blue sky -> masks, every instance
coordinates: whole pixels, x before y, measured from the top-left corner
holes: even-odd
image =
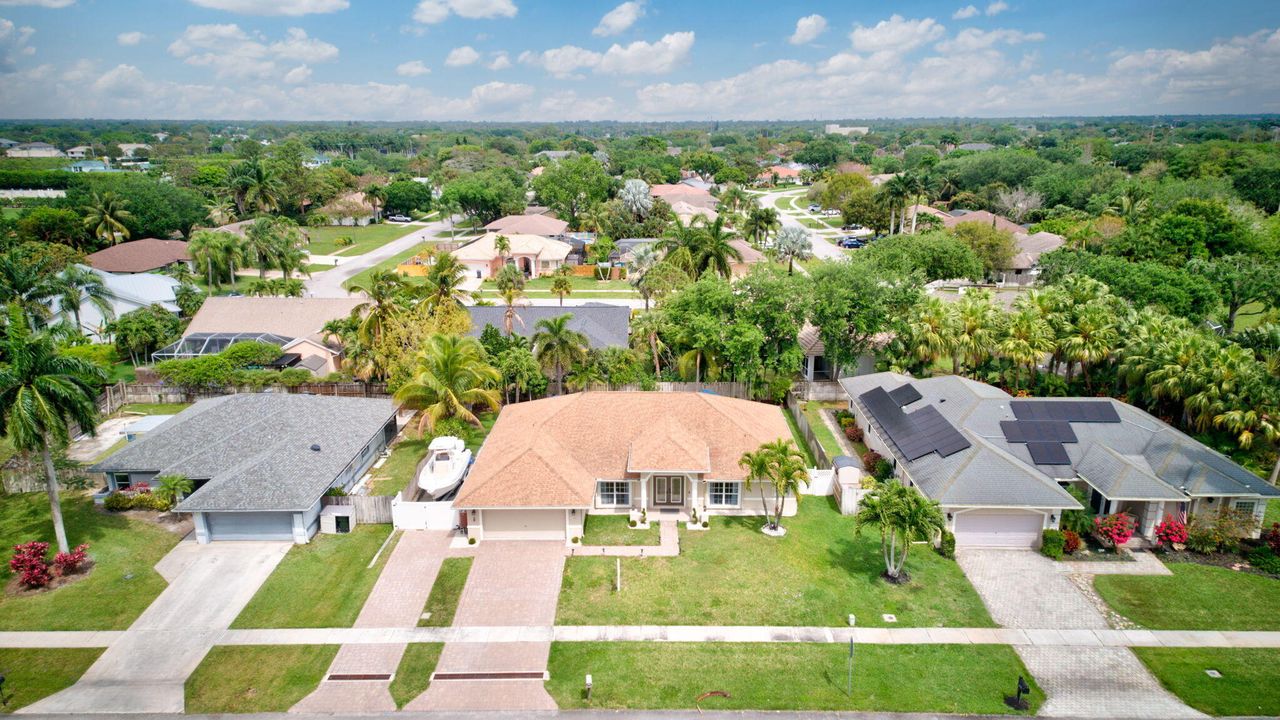
[[[1280,1],[1079,1],[1068,3],[1034,0],[804,3],[731,1],[343,0],[0,0],[0,116],[364,120],[801,119],[936,116],[1280,112]]]

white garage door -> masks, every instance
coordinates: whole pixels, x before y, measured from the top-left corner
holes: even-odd
[[[292,525],[292,514],[287,512],[244,512],[240,513],[226,512],[206,512],[205,516],[211,540],[293,540]]]
[[[980,547],[1006,547],[1029,548],[1035,547],[1039,540],[1042,530],[1044,516],[1039,513],[1023,511],[973,510],[959,513],[955,517],[955,534],[957,546]]]
[[[565,510],[560,510],[482,510],[483,533],[486,539],[512,540],[565,540]]]

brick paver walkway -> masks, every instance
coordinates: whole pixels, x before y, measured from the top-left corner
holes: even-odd
[[[410,628],[416,626],[449,546],[449,533],[441,531],[405,531],[394,548],[355,623],[355,628]],[[380,712],[397,710],[389,691],[390,680],[326,681],[290,710],[297,712]],[[404,643],[342,644],[327,674],[375,674],[394,675],[406,648]]]
[[[517,628],[551,628],[554,624],[565,556],[562,542],[488,542],[479,546],[454,619],[454,627]],[[540,680],[447,680],[432,682],[426,692],[406,705],[405,710],[553,710],[557,707]],[[435,672],[545,671],[550,648],[550,637],[544,639],[503,643],[485,642],[446,642]]]
[[[957,561],[997,623],[1008,628],[1102,629],[1108,627],[1105,618],[1077,590],[1067,577],[1056,570],[1052,561],[1036,553],[1023,550],[980,550],[962,549],[957,552]]]
[[[652,557],[676,557],[679,553],[679,541],[678,522],[674,520],[663,520],[659,522],[660,536],[660,544],[656,546],[629,546],[625,545],[607,546],[594,546],[570,547],[566,549],[566,556]]]

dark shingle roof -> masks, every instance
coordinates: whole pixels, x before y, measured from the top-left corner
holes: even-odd
[[[516,312],[521,321],[513,324],[514,333],[529,338],[535,333],[538,321],[568,314],[573,315],[568,324],[570,328],[585,335],[591,348],[628,347],[630,311],[629,307],[601,304],[591,304],[573,307],[537,306],[519,308]],[[504,317],[506,308],[500,306],[468,306],[472,324],[469,334],[478,338],[487,324],[501,330],[505,329]]]
[[[391,400],[263,393],[249,393],[202,400],[91,468],[101,472],[152,472],[181,475],[193,479],[210,479],[207,484],[180,504],[180,511],[229,510],[305,510],[312,506],[372,438],[394,417],[395,407]]]

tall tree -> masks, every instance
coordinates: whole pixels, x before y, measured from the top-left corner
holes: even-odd
[[[543,369],[551,371],[555,382],[557,395],[563,394],[563,383],[565,372],[587,359],[588,340],[585,335],[569,327],[568,323],[573,318],[570,313],[552,318],[545,318],[537,322],[532,340],[535,355]]]
[[[812,244],[807,231],[803,228],[793,226],[782,229],[777,236],[775,249],[779,259],[785,259],[787,263],[788,274],[793,274],[794,260],[805,260],[812,256]]]
[[[84,208],[86,215],[84,221],[85,226],[95,238],[110,245],[130,239],[130,231],[125,222],[132,218],[132,214],[126,209],[129,204],[113,192],[108,191],[100,194],[95,191],[91,196],[90,203]]]
[[[85,266],[79,265],[69,265],[58,274],[55,281],[59,289],[58,298],[61,309],[72,313],[76,331],[82,334],[81,319],[81,311],[83,303],[86,299],[98,310],[105,322],[113,318],[114,312],[102,277]]]
[[[552,209],[573,228],[579,228],[579,216],[582,211],[607,199],[613,187],[613,181],[598,160],[589,155],[578,155],[554,163],[532,182],[538,199]]]
[[[500,393],[495,387],[502,379],[500,372],[487,362],[483,348],[475,338],[437,333],[428,337],[422,350],[416,355],[412,378],[395,393],[396,401],[423,412],[418,428],[420,433],[425,429],[433,429],[443,419],[455,417],[477,426],[481,424],[473,409],[481,404],[497,412],[500,405]]]
[[[855,532],[859,532],[867,525],[877,526],[881,536],[881,548],[888,578],[893,582],[900,582],[906,579],[903,575],[910,548],[913,542],[930,540],[944,529],[945,523],[938,502],[925,497],[915,489],[906,487],[892,480],[880,483],[876,492],[867,495],[860,501],[854,524]]]

